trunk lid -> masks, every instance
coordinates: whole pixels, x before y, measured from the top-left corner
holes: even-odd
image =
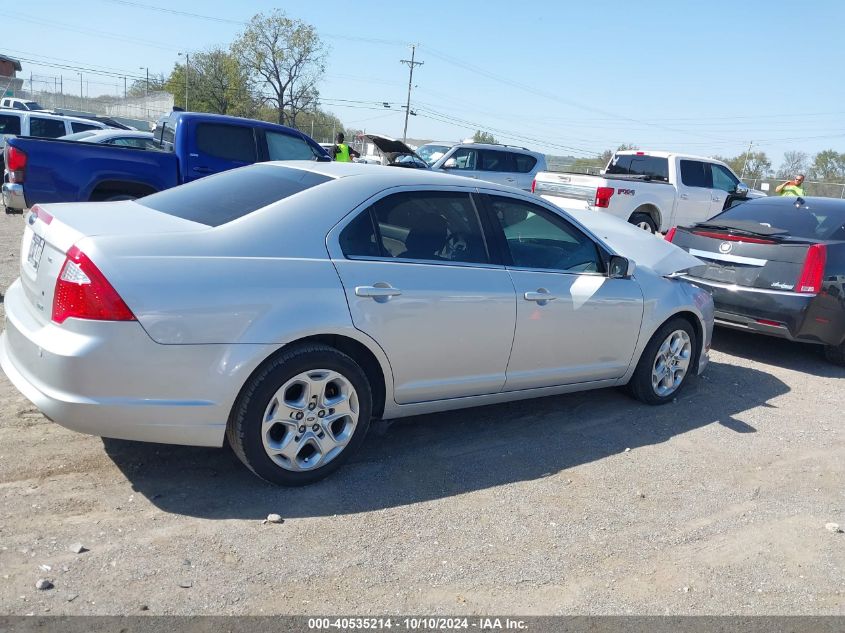
[[[20,275],[22,287],[34,314],[40,322],[45,323],[51,319],[55,285],[65,261],[68,250],[83,238],[101,235],[126,234],[148,234],[208,230],[207,226],[155,211],[130,201],[107,203],[82,203],[36,206],[28,213],[21,244]]]
[[[678,227],[672,242],[703,261],[702,265],[689,271],[690,276],[723,284],[767,290],[793,291],[800,276],[810,247],[820,241],[772,234],[750,235],[738,231],[699,227]]]

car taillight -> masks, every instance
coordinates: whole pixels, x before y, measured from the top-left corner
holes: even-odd
[[[594,206],[601,208],[608,208],[610,203],[610,199],[614,193],[614,188],[608,187],[598,187],[596,190],[595,201]]]
[[[795,287],[795,291],[801,293],[818,293],[821,289],[826,260],[826,246],[822,244],[814,244],[809,247],[802,270]]]
[[[53,321],[60,324],[68,318],[115,321],[135,321],[135,316],[105,277],[89,258],[74,245],[68,252],[55,286],[52,314]]]
[[[22,183],[24,180],[24,174],[27,161],[27,154],[21,150],[11,146],[7,145],[5,153],[5,159],[6,169],[9,173],[9,179],[10,183]]]
[[[534,193],[536,188],[536,179],[535,179],[533,180],[532,181],[531,188],[531,192]]]
[[[671,227],[665,236],[665,240],[669,242],[672,242],[674,238],[676,231],[676,227]]]

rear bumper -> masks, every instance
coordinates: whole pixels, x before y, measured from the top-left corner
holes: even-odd
[[[2,188],[2,197],[4,206],[19,211],[23,211],[26,207],[23,185],[7,183],[3,183]]]
[[[45,323],[32,314],[18,279],[8,290],[4,299],[6,306],[6,329],[0,337],[0,365],[12,383],[51,420],[71,430],[99,436],[130,440],[203,446],[222,446],[229,413],[238,391],[252,368],[249,362],[237,357],[244,351],[231,349],[251,346],[197,345],[161,345],[154,342],[137,322],[104,322],[69,320],[60,327],[51,322]]]
[[[794,341],[831,345],[840,345],[845,337],[845,310],[828,296],[799,294],[794,292],[747,288],[690,277],[690,281],[710,291],[715,305],[715,323],[720,326],[763,334]]]

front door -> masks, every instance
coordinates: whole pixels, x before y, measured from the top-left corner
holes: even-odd
[[[507,370],[506,391],[553,386],[619,378],[629,367],[638,338],[643,314],[643,295],[637,282],[632,279],[609,279],[605,273],[604,256],[595,242],[577,227],[552,211],[521,199],[487,195],[491,215],[501,229],[509,270],[516,290],[517,320],[513,347]]]
[[[672,222],[674,226],[688,226],[695,223],[705,221],[711,217],[711,208],[713,204],[712,183],[710,168],[710,164],[702,161],[681,159],[679,169],[680,178],[677,184],[678,195],[676,202],[676,212]]]
[[[506,268],[491,261],[473,196],[466,190],[413,190],[384,196],[329,235],[329,248],[343,284],[354,325],[377,342],[385,352],[392,367],[395,401],[401,404],[495,393],[503,388],[515,323],[515,292]]]

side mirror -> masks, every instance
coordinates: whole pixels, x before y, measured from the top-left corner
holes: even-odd
[[[608,277],[612,279],[625,279],[629,278],[633,275],[636,265],[633,261],[621,256],[612,256],[610,259],[608,269]]]
[[[457,168],[457,162],[455,158],[450,158],[443,164],[442,168],[445,169],[453,169]]]
[[[749,191],[749,187],[744,183],[741,182],[736,185],[734,193],[740,196],[747,196]]]

